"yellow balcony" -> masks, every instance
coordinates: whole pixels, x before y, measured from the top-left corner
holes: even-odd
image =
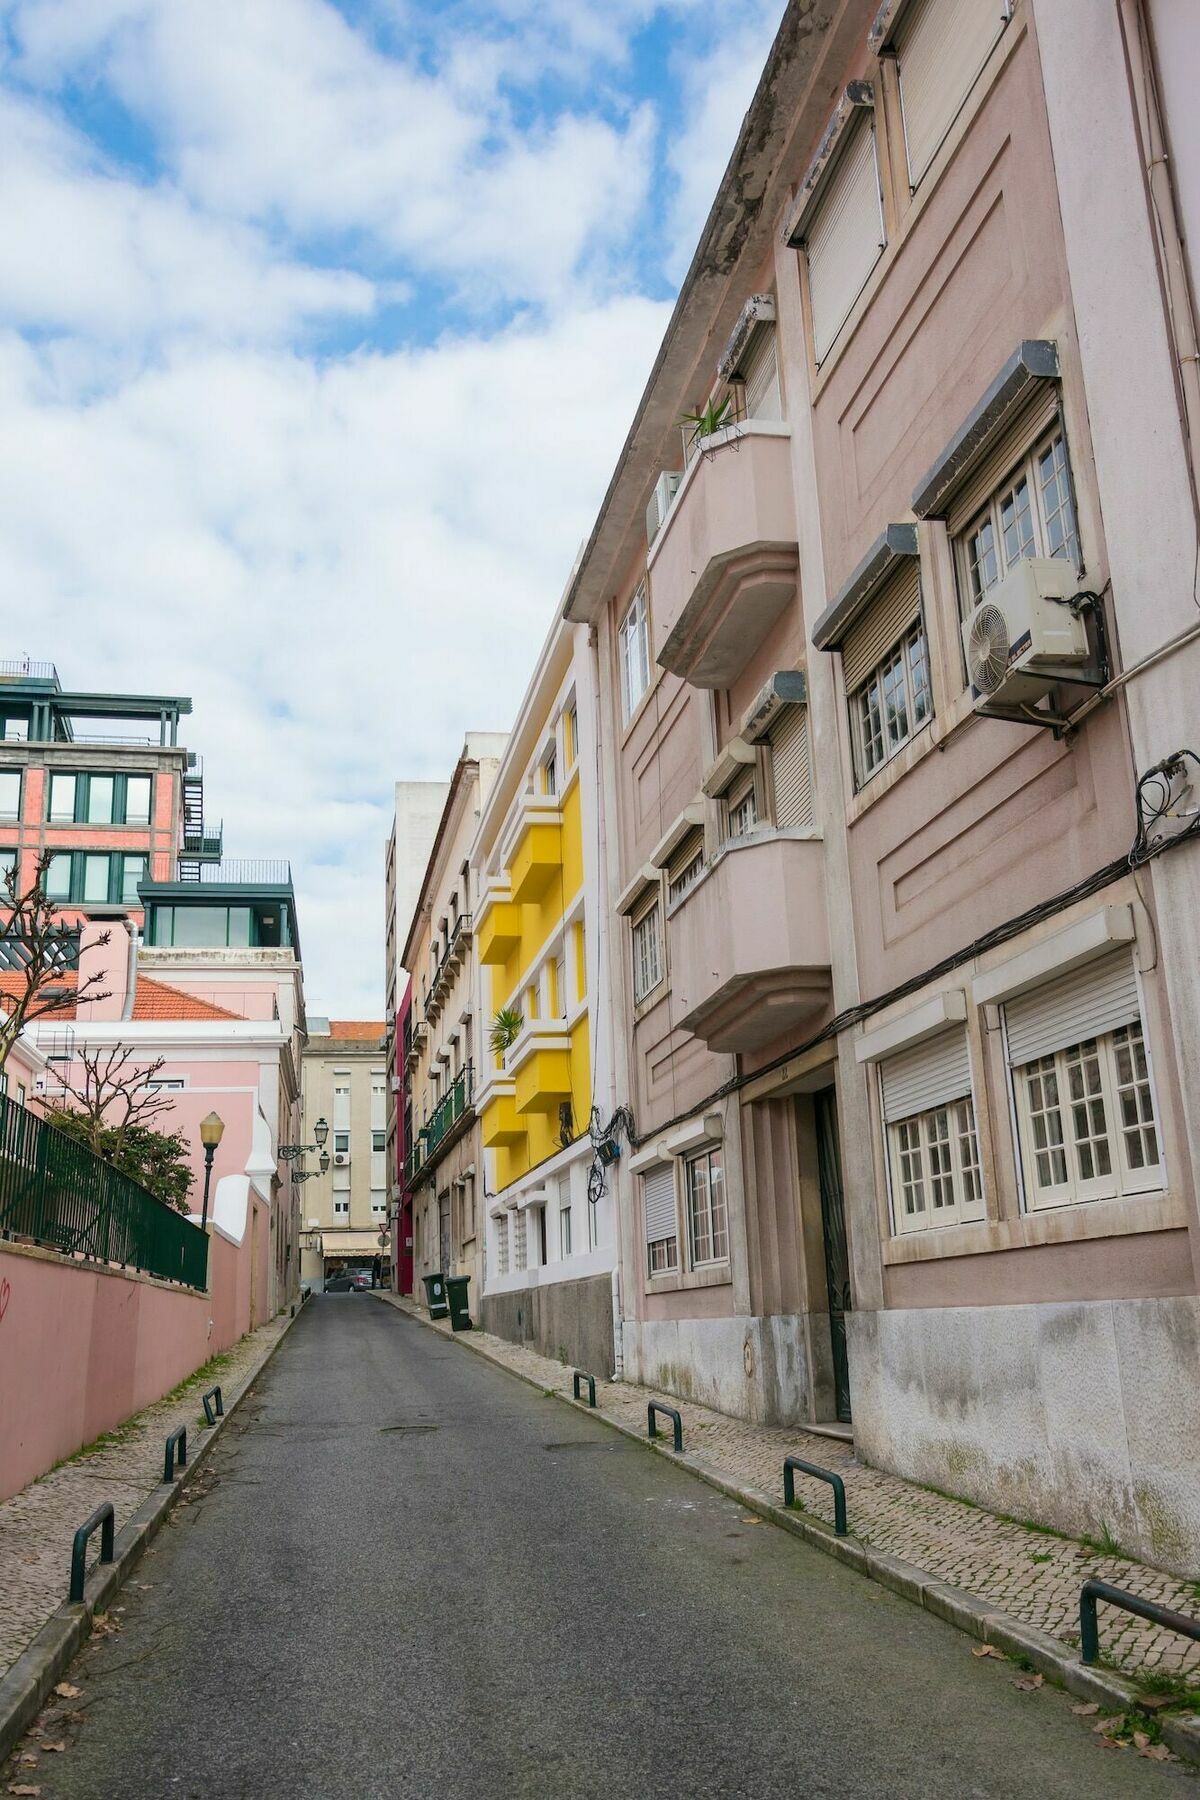
[[[525,1055],[515,1073],[515,1110],[518,1115],[537,1113],[556,1113],[560,1105],[571,1098],[570,1058],[561,1038],[550,1039],[540,1038],[530,1042]]]
[[[483,1109],[481,1120],[482,1141],[485,1148],[511,1147],[522,1143],[526,1136],[526,1124],[518,1117],[515,1099],[513,1093],[496,1092]]]
[[[525,808],[508,860],[513,902],[522,904],[539,901],[562,868],[562,835],[561,816],[556,807],[533,803]]]
[[[521,940],[521,912],[519,906],[511,902],[501,901],[492,904],[484,914],[477,933],[477,952],[479,963],[487,965],[503,965]]]

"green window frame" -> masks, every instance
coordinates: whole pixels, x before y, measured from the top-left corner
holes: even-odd
[[[0,769],[0,818],[11,821],[19,821],[22,815],[23,787],[22,777],[24,772],[18,769]],[[8,796],[15,791],[15,804],[10,804]]]
[[[148,856],[140,852],[62,851],[53,856],[46,873],[45,886],[47,897],[57,904],[138,906],[137,884],[148,874]]]
[[[49,771],[46,807],[47,822],[53,824],[128,825],[149,827],[153,816],[154,776],[149,772],[121,773],[61,770]]]

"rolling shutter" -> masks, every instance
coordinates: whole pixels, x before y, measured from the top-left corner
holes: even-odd
[[[773,324],[760,327],[747,364],[744,380],[746,416],[751,419],[778,420],[782,415],[776,348],[776,333]]]
[[[792,705],[785,708],[780,722],[771,733],[775,825],[779,829],[811,829],[813,822],[811,779],[808,748],[807,707]]]
[[[916,557],[906,557],[897,572],[880,589],[848,632],[842,644],[843,668],[846,692],[852,694],[918,618],[920,609],[919,563]]]
[[[1131,951],[1124,949],[1072,971],[1061,978],[1007,1003],[1004,1008],[1011,1065],[1016,1067],[1138,1020],[1140,1013],[1136,980]]]
[[[945,1105],[971,1094],[971,1076],[966,1029],[958,1025],[880,1063],[885,1121],[890,1122]]]
[[[910,183],[915,190],[962,106],[1008,19],[1006,0],[919,0],[906,15],[896,45]]]
[[[646,1171],[643,1177],[643,1200],[646,1244],[677,1236],[678,1228],[675,1192],[675,1172],[673,1163],[658,1164]]]
[[[815,353],[818,363],[824,359],[881,253],[885,240],[873,128],[868,120],[856,125],[831,177],[805,240],[808,267]]]

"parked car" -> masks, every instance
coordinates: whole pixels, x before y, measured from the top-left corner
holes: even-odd
[[[353,1291],[368,1291],[374,1286],[370,1270],[360,1269],[353,1272],[352,1283]]]

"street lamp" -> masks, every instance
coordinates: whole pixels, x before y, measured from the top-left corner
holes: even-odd
[[[292,1169],[292,1182],[302,1183],[313,1177],[318,1171],[309,1171],[302,1169]],[[328,1153],[323,1152],[319,1159],[319,1171],[322,1176],[327,1173],[330,1165],[330,1158]]]
[[[214,1110],[208,1114],[200,1123],[199,1130],[205,1158],[205,1173],[202,1212],[202,1230],[207,1228],[212,1165],[216,1150],[221,1141],[225,1127],[224,1122]]]
[[[323,1148],[329,1133],[329,1126],[322,1116],[313,1128],[314,1144],[280,1144],[278,1154],[288,1161],[303,1155],[306,1151]]]

